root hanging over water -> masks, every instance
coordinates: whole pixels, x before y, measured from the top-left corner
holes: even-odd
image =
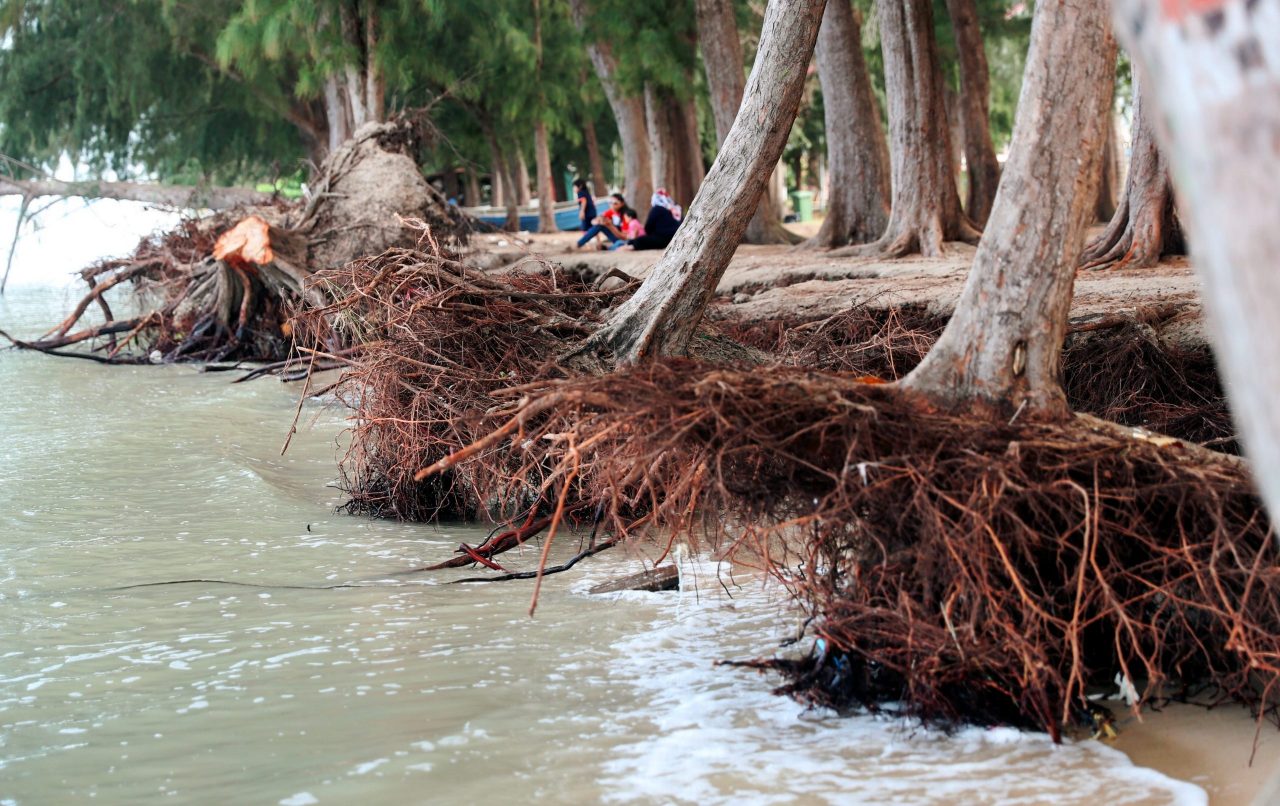
[[[584,507],[620,515],[616,527],[641,513],[668,535],[699,536],[740,561],[756,563],[783,581],[807,610],[822,651],[770,664],[790,676],[781,691],[813,704],[845,709],[895,703],[930,723],[1005,723],[1042,729],[1059,738],[1061,727],[1089,709],[1087,695],[1123,675],[1151,700],[1208,692],[1217,700],[1243,703],[1274,720],[1280,699],[1280,595],[1275,538],[1241,460],[1086,417],[1063,423],[1006,425],[936,414],[893,387],[785,368],[734,370],[676,361],[599,377],[550,380],[529,389],[515,411],[491,414],[490,432],[507,435],[488,453],[455,454],[454,471],[465,469],[491,489],[515,489],[536,466],[540,483]]]
[[[313,281],[315,272],[394,247],[414,246],[427,228],[442,243],[465,240],[470,222],[424,180],[413,158],[423,132],[414,123],[404,120],[366,126],[327,159],[309,200],[235,210],[183,221],[172,231],[144,239],[130,258],[99,263],[80,272],[89,289],[66,319],[38,339],[9,339],[16,347],[110,363],[216,362],[226,360],[279,362],[289,358],[293,339],[287,319],[304,306],[324,307],[329,301]],[[328,352],[354,345],[326,344]],[[118,318],[112,306],[131,312]]]
[[[1229,455],[1084,417],[1065,423],[1000,423],[943,415],[887,381],[911,368],[945,323],[909,309],[890,317],[860,309],[807,327],[729,331],[779,358],[772,366],[725,366],[684,359],[595,374],[558,363],[634,286],[602,293],[547,265],[497,278],[473,271],[440,248],[432,253],[398,249],[321,275],[331,303],[294,321],[301,340],[323,342],[353,338],[364,344],[338,392],[358,412],[352,448],[344,465],[353,511],[411,519],[487,518],[503,525],[480,546],[465,546],[441,567],[498,566],[496,555],[544,535],[541,569],[556,532],[593,521],[611,545],[642,533],[662,535],[659,551],[692,539],[777,576],[808,612],[813,653],[764,662],[788,676],[782,691],[814,705],[875,708],[894,702],[930,723],[997,722],[1042,728],[1058,738],[1063,725],[1089,709],[1087,695],[1123,675],[1150,701],[1193,693],[1241,703],[1275,719],[1280,677],[1280,587],[1274,536],[1242,462]],[[1099,408],[1175,399],[1185,364],[1163,363],[1172,381],[1150,384],[1141,367],[1169,354],[1159,340],[1136,340],[1148,322],[1136,316],[1076,322],[1076,338],[1117,339],[1133,351],[1082,345],[1065,367],[1069,383],[1092,392]]]

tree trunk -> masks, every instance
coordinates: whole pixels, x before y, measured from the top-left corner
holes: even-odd
[[[54,196],[137,201],[152,205],[178,209],[225,209],[243,205],[265,204],[271,201],[275,194],[248,188],[174,185],[124,182],[66,182],[55,180],[17,180],[0,176],[0,195],[19,195],[30,198]]]
[[[1280,511],[1280,372],[1280,330],[1274,326],[1275,301],[1280,298],[1280,274],[1275,271],[1280,239],[1280,95],[1280,0],[1222,0],[1194,5],[1116,0],[1116,27],[1139,69],[1145,95],[1169,126],[1157,129],[1176,178],[1195,266],[1201,277],[1232,411],[1240,426],[1255,478],[1274,519]]]
[[[365,91],[368,119],[381,123],[385,118],[385,81],[377,61],[376,49],[380,30],[380,21],[376,1],[365,4],[366,13],[364,18],[365,32],[364,65],[366,86]]]
[[[737,117],[744,91],[743,55],[732,0],[696,0],[698,37],[707,78],[718,144],[722,146]],[[749,223],[744,240],[753,244],[789,244],[799,240],[781,225],[780,215],[771,193],[764,193]]]
[[[747,85],[738,116],[680,229],[660,260],[634,295],[615,310],[603,327],[583,345],[582,351],[608,352],[616,363],[632,363],[648,357],[685,354],[704,312],[762,194],[770,171],[776,166],[789,135],[799,104],[825,0],[773,1],[767,6],[756,61]]]
[[[651,82],[645,82],[644,99],[651,157],[652,183],[655,188],[666,187],[679,204],[688,206],[690,199],[684,196],[685,189],[681,185],[676,151],[678,147],[665,91],[658,88]]]
[[[589,37],[587,47],[590,58],[603,87],[616,121],[620,141],[623,149],[626,187],[622,190],[631,205],[637,210],[643,219],[647,214],[653,189],[648,137],[645,121],[645,106],[642,98],[626,96],[616,77],[617,64],[607,41]],[[570,0],[571,10],[577,27],[584,32],[589,11],[589,0]]]
[[[345,142],[350,138],[353,131],[351,125],[350,115],[337,74],[328,76],[325,80],[324,91],[324,101],[329,139],[329,153],[333,153]]]
[[[514,173],[498,143],[496,136],[491,127],[487,127],[486,135],[491,153],[491,159],[495,175],[494,184],[494,205],[506,207],[506,219],[502,229],[513,232],[519,230],[519,212],[516,199]]]
[[[535,154],[538,189],[538,232],[549,233],[558,231],[555,219],[555,189],[546,124],[540,117],[535,120]]]
[[[1167,163],[1157,141],[1152,109],[1139,80],[1135,84],[1134,126],[1129,169],[1121,199],[1105,231],[1086,247],[1083,258],[1085,268],[1138,268],[1155,266],[1162,255],[1183,253],[1185,249]]]
[[[583,121],[583,126],[590,170],[593,195],[602,195],[609,193],[609,186],[597,137],[594,122],[587,116]]]
[[[989,102],[990,91],[988,66],[978,19],[975,0],[947,0],[947,7],[954,31],[960,72],[960,113],[964,134],[964,153],[968,176],[968,191],[965,211],[970,219],[980,225],[986,224],[999,180],[1000,170],[990,131]]]
[[[688,192],[690,201],[695,197],[705,176],[705,169],[702,153],[702,148],[697,117],[697,102],[691,92],[688,97],[679,101],[673,101],[677,127],[678,156],[682,164],[682,173],[688,186]],[[689,86],[693,87],[693,78],[691,74],[688,78]]]
[[[516,148],[513,162],[514,174],[513,180],[516,191],[517,202],[521,208],[528,206],[531,200],[530,185],[530,178],[527,163],[522,148]]]
[[[1109,222],[1117,211],[1117,192],[1120,176],[1119,153],[1114,111],[1109,105],[1104,137],[1101,174],[1094,215],[1094,222]]]
[[[477,206],[481,204],[481,194],[479,180],[474,168],[469,165],[466,169],[466,191],[465,202],[466,206]]]
[[[1096,195],[1105,109],[1110,96],[1114,49],[1103,5],[1065,0],[1040,0],[1035,7],[1029,51],[1009,158],[987,228],[955,312],[938,342],[902,384],[940,409],[974,411],[996,417],[1062,417],[1070,414],[1059,379],[1060,358],[1081,244]]]
[[[828,0],[815,51],[823,99],[829,173],[826,217],[817,235],[806,246],[830,247],[876,240],[885,230],[889,215],[889,153],[861,44],[860,18],[848,0]]]
[[[877,0],[883,52],[889,116],[892,197],[889,224],[878,241],[858,247],[847,247],[844,253],[896,257],[919,252],[926,256],[941,256],[945,240],[976,241],[978,234],[963,214],[951,167],[950,140],[930,0]]]

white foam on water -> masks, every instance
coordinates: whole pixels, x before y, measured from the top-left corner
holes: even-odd
[[[795,633],[797,619],[781,592],[749,579],[735,589],[725,568],[703,562],[683,564],[683,592],[659,594],[631,592],[615,595],[621,605],[633,607],[639,618],[657,614],[615,645],[610,678],[641,693],[648,708],[613,715],[631,736],[612,750],[601,786],[609,800],[711,804],[746,800],[753,803],[809,801],[851,803],[981,803],[1004,804],[1074,802],[1207,804],[1207,794],[1199,787],[1132,764],[1125,755],[1093,740],[1054,745],[1047,735],[1006,728],[968,728],[948,735],[904,719],[872,716],[827,719],[769,691],[775,681],[751,671],[712,667],[716,660],[767,655],[771,641]],[[591,579],[574,586],[579,593],[598,580]],[[734,598],[728,597],[717,579],[727,581]]]
[[[315,796],[308,792],[300,792],[279,801],[280,806],[311,806],[320,802]]]

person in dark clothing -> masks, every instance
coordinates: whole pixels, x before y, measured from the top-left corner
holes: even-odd
[[[592,226],[592,222],[597,216],[597,209],[593,198],[584,179],[578,178],[573,183],[576,190],[576,196],[579,209],[579,215],[581,226],[581,230],[586,231]]]
[[[644,235],[630,240],[624,249],[642,250],[665,249],[673,238],[682,221],[682,210],[664,188],[659,188],[651,197],[651,208],[644,226]]]

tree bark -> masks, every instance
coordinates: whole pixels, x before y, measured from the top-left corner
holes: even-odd
[[[608,352],[616,363],[633,363],[650,357],[685,354],[703,313],[746,228],[750,211],[755,209],[771,170],[777,165],[796,114],[826,0],[773,0],[766,8],[758,52],[737,118],[680,229],[661,259],[634,295],[615,310],[603,327],[586,342],[579,352]]]
[[[593,195],[603,195],[609,193],[609,187],[594,123],[589,117],[584,117],[583,125],[584,137],[588,154],[588,160],[590,169]]]
[[[506,220],[503,226],[504,231],[519,231],[519,213],[516,194],[513,189],[515,187],[514,172],[500,147],[492,127],[486,127],[486,134],[491,154],[491,159],[495,175],[494,184],[495,197],[502,197],[494,199],[494,205],[506,207]]]
[[[226,209],[242,205],[265,204],[273,198],[274,193],[257,191],[251,188],[194,186],[123,182],[67,182],[55,180],[17,180],[0,176],[0,195],[19,195],[31,198],[55,196],[136,201],[176,209]]]
[[[818,233],[806,246],[832,247],[875,240],[885,231],[889,215],[890,181],[888,148],[861,43],[861,26],[858,14],[848,0],[828,0],[815,50],[823,98],[829,172],[826,217]]]
[[[1104,132],[1104,138],[1101,175],[1095,207],[1094,222],[1109,222],[1117,211],[1117,190],[1120,184],[1120,174],[1118,138],[1115,123],[1115,112],[1108,106],[1107,123]]]
[[[1024,76],[1010,155],[987,228],[955,312],[939,341],[902,384],[939,409],[969,411],[1001,418],[1014,416],[1050,418],[1070,415],[1058,374],[1080,246],[1096,195],[1105,109],[1110,96],[1114,49],[1103,5],[1091,0],[1040,0],[1035,8],[1027,66]]]
[[[676,101],[675,112],[679,147],[678,155],[682,163],[682,172],[689,187],[688,193],[690,201],[695,197],[705,177],[705,169],[702,153],[702,148],[697,117],[697,101],[691,92],[688,97],[682,100]],[[693,75],[688,76],[689,87],[693,85]]]
[[[989,103],[990,89],[989,71],[979,24],[975,0],[946,0],[955,36],[960,74],[959,110],[964,132],[964,153],[968,176],[968,191],[965,211],[970,219],[979,225],[986,224],[999,180],[1000,170],[990,131]]]
[[[1156,265],[1163,255],[1184,253],[1185,247],[1167,162],[1157,141],[1152,110],[1140,80],[1136,80],[1135,87],[1134,133],[1130,151],[1130,166],[1120,201],[1105,231],[1085,248],[1083,259],[1085,268],[1142,268]]]
[[[538,232],[549,233],[558,231],[555,219],[555,188],[551,162],[546,123],[540,117],[535,119],[535,154],[538,189]]]
[[[477,206],[481,204],[481,194],[479,180],[474,168],[469,165],[466,169],[466,195],[465,202],[467,206]]]
[[[647,215],[653,188],[648,137],[645,120],[644,99],[626,95],[616,78],[617,64],[608,42],[588,36],[587,50],[615,117],[623,154],[626,186],[623,191],[630,204],[638,211],[642,218]],[[589,15],[589,0],[570,0],[572,14],[578,29],[586,33],[586,22]]]
[[[722,146],[738,115],[745,87],[743,67],[744,61],[732,0],[696,0],[698,38],[703,57],[716,129],[718,145]],[[778,209],[771,192],[763,193],[743,239],[751,244],[795,244],[799,239],[782,226]]]
[[[645,82],[644,101],[651,159],[652,181],[654,188],[666,187],[678,203],[687,206],[691,199],[685,195],[687,189],[682,186],[676,153],[678,148],[666,92],[658,88],[651,82]]]
[[[890,219],[885,232],[875,243],[846,248],[836,253],[897,257],[918,252],[926,256],[941,256],[945,240],[977,241],[978,234],[963,214],[951,166],[949,132],[930,0],[877,0],[888,102],[892,191]]]
[[[1280,246],[1280,105],[1280,0],[1225,0],[1188,4],[1115,0],[1116,29],[1139,68],[1145,101],[1151,101],[1167,126],[1157,130],[1176,179],[1195,266],[1201,277],[1230,406],[1242,433],[1254,475],[1273,518],[1280,512],[1280,372],[1280,330],[1274,326],[1275,300],[1280,299],[1280,277],[1275,266]]]
[[[351,123],[349,110],[337,75],[331,75],[325,78],[324,93],[324,101],[328,131],[329,154],[335,152],[340,145],[348,140],[353,132]]]
[[[516,147],[514,160],[510,161],[514,170],[513,180],[518,204],[522,207],[528,206],[531,200],[530,185],[530,178],[527,163],[522,148]]]

